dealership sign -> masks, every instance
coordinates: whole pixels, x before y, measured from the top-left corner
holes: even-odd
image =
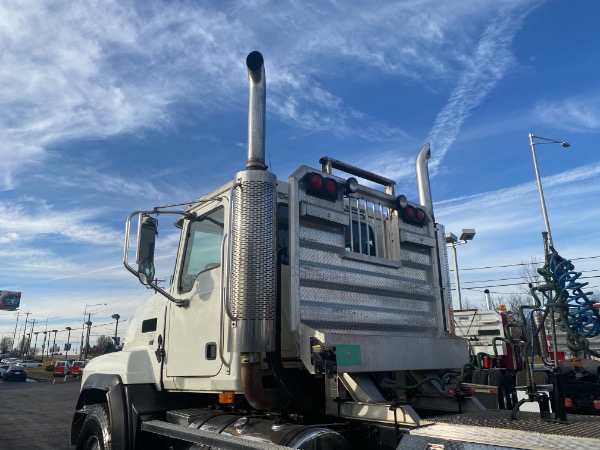
[[[12,311],[18,309],[20,305],[21,296],[21,292],[7,291],[0,291],[0,310],[7,310]]]

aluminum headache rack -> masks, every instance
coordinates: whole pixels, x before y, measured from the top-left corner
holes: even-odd
[[[398,448],[402,450],[448,449],[459,450],[519,449],[570,450],[600,450],[600,419],[595,416],[568,415],[568,423],[553,423],[541,420],[538,413],[519,412],[516,420],[510,421],[511,411],[502,411],[492,410],[488,411],[425,419],[421,421],[422,427],[411,431],[403,437]]]

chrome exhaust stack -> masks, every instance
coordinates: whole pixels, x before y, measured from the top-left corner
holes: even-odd
[[[416,174],[418,187],[419,199],[420,204],[426,208],[430,216],[433,217],[433,206],[431,194],[428,167],[428,161],[431,155],[430,148],[430,144],[426,143],[419,152],[416,161]]]
[[[250,89],[248,131],[248,154],[246,170],[236,173],[231,194],[231,210],[230,221],[231,231],[229,259],[230,275],[227,309],[232,325],[228,348],[230,352],[250,353],[255,352],[270,352],[275,350],[276,279],[276,203],[277,199],[276,176],[268,170],[265,164],[265,144],[266,88],[263,55],[256,51],[249,54],[246,60]]]
[[[240,353],[240,364],[242,389],[249,404],[256,409],[261,410],[281,406],[289,400],[279,389],[265,389],[262,380],[262,353],[277,351],[276,334],[277,273],[276,224],[277,196],[276,176],[266,169],[265,158],[266,84],[263,55],[256,50],[246,57],[249,84],[248,145],[246,169],[236,174],[231,192],[229,271],[229,289],[227,299],[227,312],[231,320],[230,337],[228,341],[228,351]]]

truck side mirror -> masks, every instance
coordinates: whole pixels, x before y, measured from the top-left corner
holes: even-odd
[[[140,221],[138,229],[137,244],[136,261],[138,264],[138,276],[142,284],[149,285],[154,279],[155,274],[154,259],[155,242],[157,231],[157,220],[147,215],[143,215]]]
[[[148,258],[144,258],[140,263],[138,267],[138,277],[141,283],[145,285],[150,285],[154,280],[155,272],[155,268],[153,263]]]

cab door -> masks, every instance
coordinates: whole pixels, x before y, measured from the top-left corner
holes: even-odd
[[[220,203],[215,202],[199,212],[196,219],[184,222],[181,250],[174,280],[174,297],[189,300],[189,306],[182,307],[170,302],[168,314],[168,328],[165,343],[166,356],[165,365],[167,377],[211,377],[218,373],[222,365],[220,354],[223,283],[223,270],[225,265],[226,231],[226,208]]]

